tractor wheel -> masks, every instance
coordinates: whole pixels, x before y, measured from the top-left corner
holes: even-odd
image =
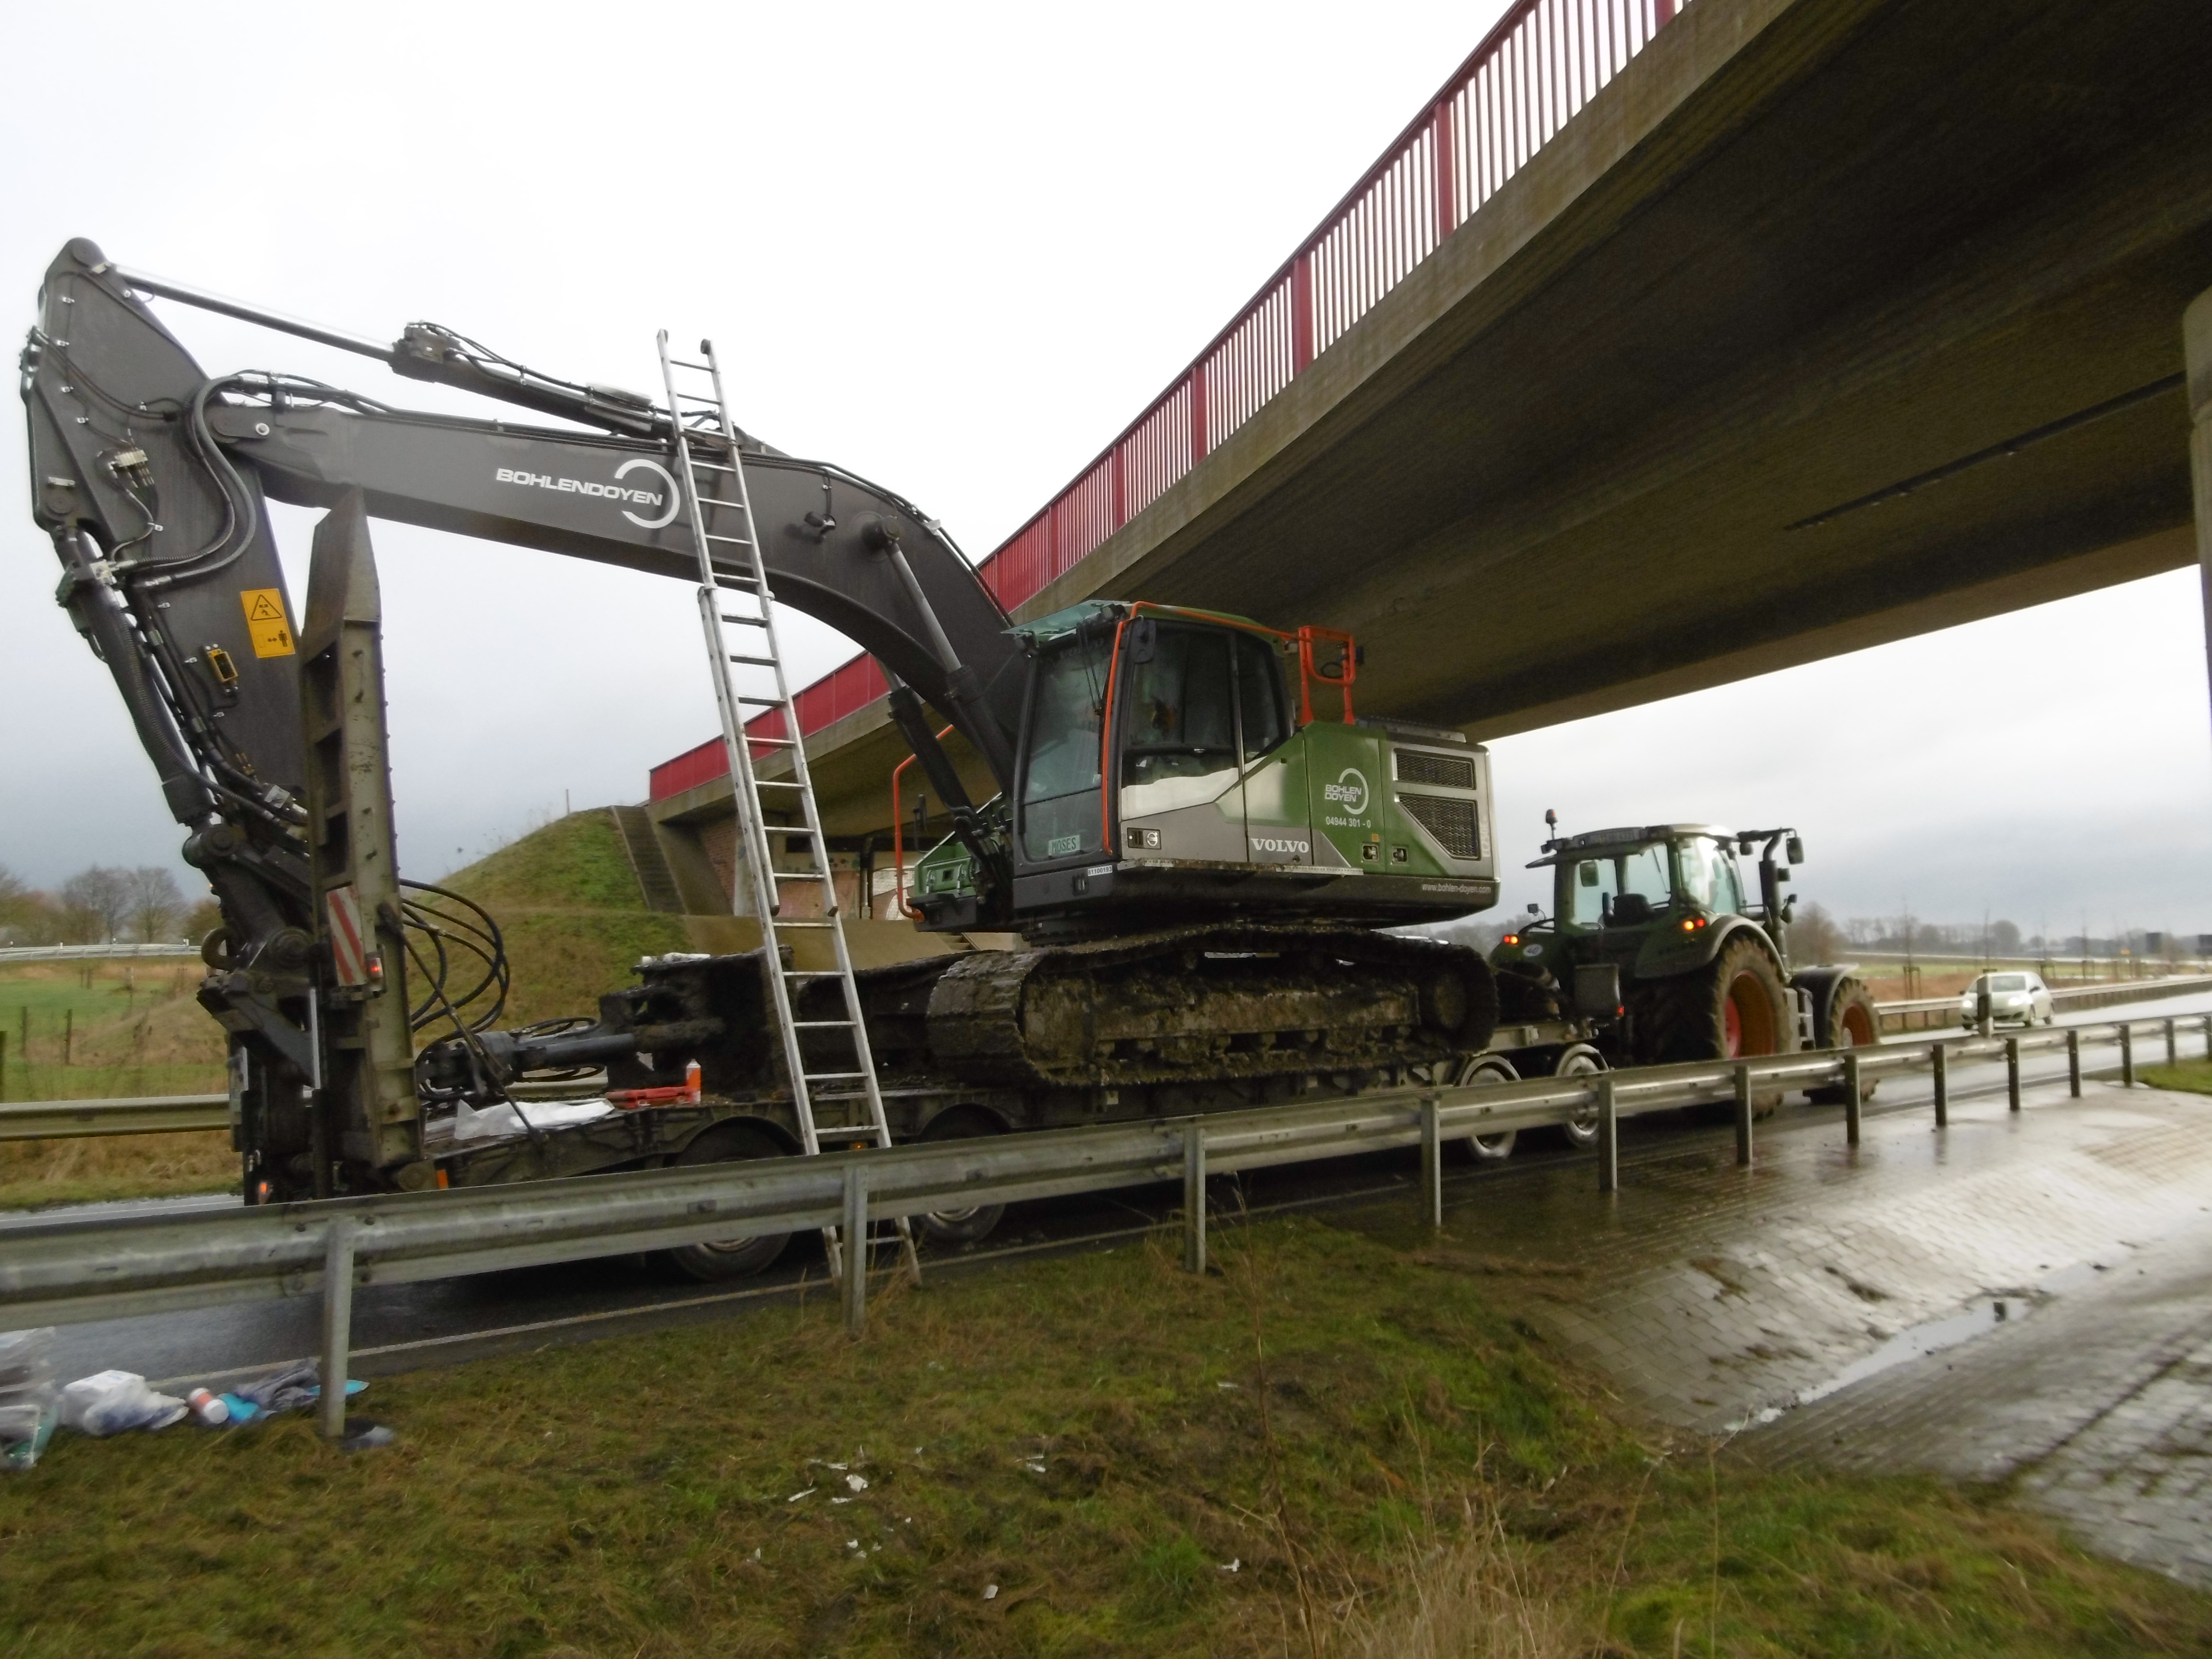
[[[1656,981],[1650,1012],[1654,1026],[1649,1039],[1656,1064],[1749,1058],[1784,1053],[1790,1028],[1791,1006],[1789,992],[1771,957],[1757,940],[1747,934],[1726,945],[1705,969]],[[1754,1097],[1754,1115],[1767,1115],[1780,1104],[1779,1091]]]
[[[1554,1064],[1552,1073],[1555,1077],[1576,1077],[1597,1074],[1607,1069],[1602,1054],[1589,1044],[1572,1044],[1562,1051]],[[1559,1127],[1569,1146],[1578,1151],[1595,1146],[1600,1134],[1598,1109],[1594,1104],[1572,1116]]]
[[[1516,1143],[1517,1131],[1507,1130],[1495,1133],[1468,1136],[1446,1143],[1453,1158],[1479,1163],[1499,1161],[1510,1157]],[[1519,1074],[1510,1062],[1496,1054],[1468,1060],[1455,1080],[1459,1086],[1495,1085],[1517,1081]]]
[[[920,1232],[927,1239],[947,1243],[974,1243],[988,1237],[1002,1220],[1006,1207],[1001,1203],[924,1213],[917,1218]],[[959,1108],[941,1114],[925,1128],[920,1139],[926,1142],[981,1138],[1004,1133],[1004,1126],[986,1112],[972,1108]]]
[[[1866,986],[1857,981],[1846,980],[1835,988],[1825,1017],[1816,1030],[1816,1047],[1836,1049],[1871,1046],[1878,1041],[1879,1017],[1875,1003]],[[1839,1085],[1807,1091],[1808,1099],[1815,1103],[1844,1103],[1846,1091]],[[1879,1085],[1875,1081],[1862,1080],[1861,1103],[1872,1099]]]
[[[790,1242],[790,1234],[775,1234],[723,1242],[712,1241],[662,1252],[669,1264],[690,1278],[709,1282],[750,1277],[765,1271],[781,1255]],[[694,1139],[675,1158],[678,1167],[723,1162],[787,1156],[787,1149],[764,1129],[732,1121],[710,1127]]]

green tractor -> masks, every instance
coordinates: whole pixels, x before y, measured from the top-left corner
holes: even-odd
[[[1532,904],[1533,921],[1504,937],[1493,954],[1504,1020],[1568,1016],[1587,1022],[1590,1040],[1613,1066],[1723,1060],[1875,1043],[1880,1026],[1872,994],[1849,965],[1792,967],[1786,939],[1795,899],[1781,893],[1804,854],[1801,838],[1790,829],[1737,832],[1708,824],[1668,824],[1602,830],[1549,839],[1530,867],[1556,871],[1553,915]],[[1747,890],[1738,860],[1758,853],[1756,890]],[[1840,1089],[1812,1091],[1814,1100],[1841,1100]]]

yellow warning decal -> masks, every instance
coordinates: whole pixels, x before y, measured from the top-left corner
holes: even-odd
[[[281,589],[242,590],[240,596],[253,651],[258,659],[295,654],[295,641],[284,608]]]

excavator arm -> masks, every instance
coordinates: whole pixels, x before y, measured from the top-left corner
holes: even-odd
[[[342,709],[381,696],[378,602],[367,520],[410,523],[696,582],[699,578],[672,451],[672,416],[645,397],[525,369],[452,331],[417,323],[387,347],[123,270],[81,239],[52,263],[21,362],[35,519],[52,538],[64,569],[58,598],[113,676],[195,865],[208,876],[225,914],[200,999],[233,1033],[233,1092],[240,1151],[268,1147],[321,1173],[343,1158],[404,1184],[422,1179],[409,1030],[455,1014],[442,988],[449,956],[476,930],[488,971],[497,972],[496,929],[457,897],[397,878],[381,757],[362,753]],[[876,657],[894,686],[893,714],[937,780],[954,778],[919,704],[933,704],[1008,785],[1021,691],[1021,650],[994,597],[941,527],[901,497],[837,466],[787,455],[738,436],[763,562],[778,600],[830,623]],[[375,358],[404,377],[451,385],[573,422],[574,429],[420,413],[283,372],[206,374],[147,305],[152,293]],[[307,618],[297,623],[264,507],[269,500],[331,509],[317,532]],[[733,581],[740,575],[738,514],[702,501],[703,516]],[[939,785],[957,822],[969,805]]]

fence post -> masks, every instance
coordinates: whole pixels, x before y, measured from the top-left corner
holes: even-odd
[[[2121,1058],[2122,1079],[2124,1087],[2132,1087],[2135,1082],[2132,1046],[2132,1023],[2124,1021],[2119,1024],[2119,1042]]]
[[[328,1224],[324,1273],[319,1369],[321,1391],[319,1404],[319,1429],[325,1439],[343,1438],[350,1345],[350,1320],[354,1273],[353,1221],[341,1215]]]
[[[1437,1231],[1443,1229],[1442,1147],[1440,1131],[1440,1103],[1437,1096],[1425,1096],[1420,1103],[1423,1200],[1426,1225]]]
[[[2170,1017],[2164,1020],[2164,1031],[2166,1045],[2166,1064],[2170,1066],[2177,1065],[2179,1060],[2176,1020]]]
[[[2081,1097],[2081,1072],[2080,1046],[2080,1035],[2078,1028],[2069,1028],[2067,1034],[2067,1048],[2069,1069],[2069,1095],[2077,1099]]]
[[[1843,1056],[1844,1072],[1844,1085],[1847,1144],[1855,1148],[1860,1144],[1862,1121],[1862,1091],[1859,1056],[1856,1048],[1845,1050]]]
[[[1937,1128],[1948,1127],[1948,1051],[1945,1044],[1940,1042],[1931,1045],[1931,1058],[1935,1124]]]
[[[864,1329],[870,1248],[866,1173],[857,1164],[848,1164],[844,1172],[842,1297],[844,1325],[848,1336],[860,1338]]]
[[[1599,1074],[1596,1082],[1599,1092],[1598,1138],[1600,1192],[1606,1194],[1616,1193],[1620,1187],[1617,1107],[1614,1074],[1609,1071]]]
[[[2019,1037],[2008,1036],[2005,1041],[2008,1110],[2017,1114],[2021,1109]]]
[[[1733,1068],[1735,1106],[1735,1163],[1741,1167],[1751,1165],[1753,1156],[1753,1119],[1749,1065],[1739,1061]]]
[[[1183,1131],[1185,1206],[1185,1238],[1184,1268],[1190,1273],[1203,1274],[1207,1268],[1206,1160],[1202,1127],[1193,1121]]]

